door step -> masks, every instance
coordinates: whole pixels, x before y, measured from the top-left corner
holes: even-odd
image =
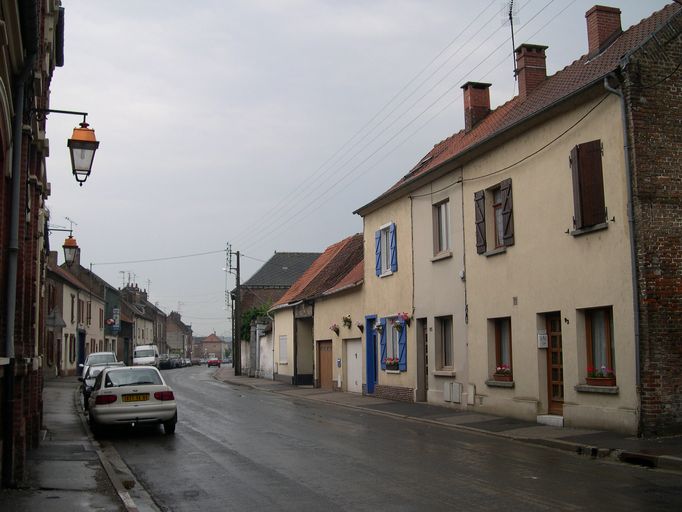
[[[564,427],[564,420],[563,416],[553,415],[537,415],[537,423],[540,424],[557,427]]]

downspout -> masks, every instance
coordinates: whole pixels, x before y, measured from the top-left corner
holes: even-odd
[[[22,157],[25,86],[34,65],[35,53],[31,53],[26,59],[24,67],[15,84],[13,131],[12,167],[10,215],[10,232],[8,252],[6,295],[5,357],[9,359],[9,364],[5,368],[5,390],[3,415],[4,421],[3,429],[4,433],[2,471],[4,487],[14,486],[14,466],[13,462],[14,448],[14,391],[16,362],[15,358],[14,341],[19,242],[20,193],[21,187],[21,161]]]
[[[606,90],[620,97],[623,132],[624,148],[624,159],[626,172],[627,194],[627,211],[630,241],[631,271],[633,300],[635,341],[636,373],[636,384],[639,393],[641,383],[640,360],[640,320],[639,289],[637,276],[636,253],[635,225],[634,220],[632,181],[632,172],[629,154],[629,138],[626,109],[626,102],[621,88],[616,89],[609,84],[609,78],[613,77],[618,82],[616,75],[612,72],[604,78],[604,86]]]

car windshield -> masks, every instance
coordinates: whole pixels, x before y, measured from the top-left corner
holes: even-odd
[[[161,385],[162,381],[158,373],[155,369],[151,368],[136,369],[134,368],[123,369],[109,372],[106,376],[105,387],[116,387],[148,384]]]
[[[155,354],[153,349],[144,349],[142,350],[136,350],[134,354],[134,357],[138,358],[145,357],[154,357]]]
[[[116,361],[115,357],[113,353],[107,353],[105,354],[93,354],[88,357],[87,362],[88,365],[101,364],[101,363],[114,362]]]

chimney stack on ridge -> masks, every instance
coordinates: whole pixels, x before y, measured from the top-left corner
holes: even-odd
[[[490,110],[490,103],[489,88],[491,84],[474,82],[466,82],[462,87],[463,91],[465,122],[465,131],[468,132],[479,122],[489,114]]]
[[[548,47],[547,46],[528,44],[522,44],[515,50],[516,56],[519,96],[523,100],[546,79],[546,58],[545,51]]]
[[[618,37],[622,33],[621,22],[621,12],[618,8],[595,5],[585,15],[587,23],[589,58],[593,57],[602,51]]]

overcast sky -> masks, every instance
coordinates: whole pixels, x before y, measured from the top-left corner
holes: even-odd
[[[118,288],[130,280],[149,291],[150,300],[166,312],[179,311],[197,335],[230,334],[230,322],[225,306],[225,289],[234,287],[234,277],[224,272],[226,243],[242,253],[242,282],[249,278],[275,251],[321,252],[329,245],[362,230],[362,219],[351,212],[373,199],[411,169],[435,144],[463,128],[461,85],[470,80],[490,83],[493,109],[515,95],[510,29],[501,0],[184,0],[62,0],[65,11],[65,66],[54,71],[50,108],[89,112],[88,121],[101,142],[89,180],[80,188],[71,174],[66,142],[79,118],[52,113],[47,124],[51,146],[47,169],[53,192],[48,201],[52,227],[70,227],[69,218],[82,253],[81,262]],[[585,13],[596,2],[583,0],[516,0],[515,43],[547,44],[547,73],[552,74],[587,52]],[[669,3],[656,0],[598,2],[621,8],[624,29]],[[50,238],[52,250],[61,250],[65,233],[55,231]]]

